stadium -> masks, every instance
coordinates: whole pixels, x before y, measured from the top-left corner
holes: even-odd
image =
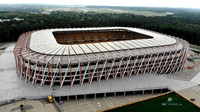
[[[68,85],[72,86],[76,84],[92,83],[93,81],[97,81],[128,77],[132,75],[145,75],[145,73],[150,73],[159,75],[164,74],[172,74],[182,70],[185,63],[189,47],[189,43],[181,39],[167,35],[139,28],[121,27],[98,27],[96,28],[76,28],[50,29],[27,32],[20,36],[14,48],[14,54],[16,66],[16,70],[20,78],[26,81],[31,81],[33,84],[38,83],[42,86],[47,83],[51,87],[54,85],[60,85],[61,88],[64,85]]]

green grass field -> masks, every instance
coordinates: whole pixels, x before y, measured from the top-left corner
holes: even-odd
[[[109,110],[105,111],[106,112],[200,112],[200,108],[193,104],[188,101],[174,92],[166,95],[151,99],[145,101],[139,102],[132,104]]]

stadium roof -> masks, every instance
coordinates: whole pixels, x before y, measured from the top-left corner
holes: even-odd
[[[66,29],[68,28],[60,29],[50,29],[37,31],[33,33],[32,32],[30,43],[29,45],[30,49],[36,52],[44,54],[61,55],[75,55],[82,54],[95,53],[113,51],[118,51],[130,49],[142,48],[149,47],[164,46],[174,44],[176,43],[176,40],[167,35],[161,34],[159,33],[146,30],[137,28],[117,27],[105,27],[103,28],[78,28]],[[153,38],[137,40],[126,40],[111,42],[94,43],[84,44],[68,45],[64,45],[58,44],[53,34],[53,32],[64,31],[86,31],[91,30],[89,31],[96,30],[118,30],[120,29],[127,30],[138,33],[153,37]]]

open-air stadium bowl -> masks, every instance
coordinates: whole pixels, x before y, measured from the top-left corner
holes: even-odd
[[[133,75],[138,75],[147,73],[162,74],[171,74],[182,70],[186,59],[189,47],[189,43],[181,39],[167,35],[143,29],[124,27],[99,27],[95,28],[75,28],[51,29],[41,30],[23,33],[18,40],[15,46],[14,50],[17,72],[20,77],[26,81],[30,81],[33,83],[40,83],[40,85],[49,84],[51,86],[55,84],[61,87],[64,85],[70,85],[88,83],[92,83],[93,81],[108,80],[112,78],[116,79],[117,77],[121,78]]]

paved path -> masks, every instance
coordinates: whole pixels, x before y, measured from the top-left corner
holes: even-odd
[[[199,68],[196,68],[197,74],[194,78],[193,76],[193,79],[190,81],[192,82],[200,84],[200,65]]]
[[[176,92],[183,96],[187,99],[190,100],[191,98],[195,98],[195,101],[192,102],[200,107],[200,85],[198,85],[193,87],[192,87],[178,91]]]
[[[26,112],[58,112],[55,108],[53,104],[54,103],[46,103],[36,100],[23,100],[25,101],[20,101],[12,103],[6,105],[0,106],[0,112],[20,112],[20,109],[19,107],[22,103],[24,106],[24,110],[25,108]]]
[[[122,105],[133,102],[136,102],[151,98],[160,95],[158,94],[146,94],[144,95],[136,95],[128,96],[112,97],[108,97],[93,99],[86,99],[74,101],[64,101],[64,102],[61,106],[62,110],[65,112],[96,112],[98,110],[106,109],[111,108]]]

